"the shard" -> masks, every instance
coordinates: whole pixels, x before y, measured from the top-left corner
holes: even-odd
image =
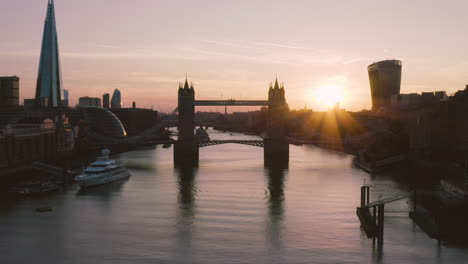
[[[39,67],[36,90],[36,99],[51,107],[57,107],[61,106],[61,101],[63,98],[63,89],[61,76],[59,52],[56,27],[54,5],[54,0],[49,0],[48,3],[47,13],[44,27],[41,51]]]

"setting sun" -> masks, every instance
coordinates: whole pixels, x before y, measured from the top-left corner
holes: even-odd
[[[331,107],[340,102],[343,100],[343,93],[341,88],[337,86],[328,85],[326,86],[322,86],[317,89],[315,95],[316,97],[316,101],[328,107]]]

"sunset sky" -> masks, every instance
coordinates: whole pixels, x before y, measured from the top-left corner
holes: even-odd
[[[56,15],[64,88],[70,90],[71,104],[75,105],[79,96],[101,97],[104,92],[112,93],[115,88],[121,89],[124,106],[129,107],[134,100],[139,107],[153,107],[158,110],[169,111],[175,108],[178,83],[187,77],[194,83],[197,99],[266,99],[268,84],[276,77],[285,84],[287,101],[292,109],[302,108],[306,105],[315,110],[323,110],[328,107],[318,100],[317,92],[325,87],[339,87],[343,92],[341,107],[355,111],[371,107],[370,94],[366,66],[375,61],[394,58],[403,60],[402,93],[443,90],[451,93],[464,88],[468,81],[468,1],[380,1],[376,0],[350,1],[226,1],[86,0],[55,0]],[[47,0],[4,0],[0,12],[0,76],[16,75],[20,77],[20,100],[34,96],[43,26],[46,13]],[[231,111],[242,111],[242,108],[233,107]],[[210,107],[204,110],[218,110]]]

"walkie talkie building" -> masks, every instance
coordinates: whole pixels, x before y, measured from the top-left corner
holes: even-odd
[[[55,16],[54,4],[53,0],[49,0],[48,3],[47,13],[44,27],[40,59],[35,98],[38,100],[45,101],[47,106],[52,107],[57,107],[61,106],[61,101],[63,98],[63,91],[60,66],[59,50],[58,46]]]
[[[372,109],[375,111],[390,105],[391,96],[396,94],[397,96],[400,92],[401,78],[402,62],[399,60],[384,60],[372,64],[368,66],[368,72],[370,84],[372,100]]]

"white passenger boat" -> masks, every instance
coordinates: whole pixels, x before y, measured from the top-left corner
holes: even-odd
[[[97,160],[89,165],[83,172],[83,173],[75,178],[81,187],[87,187],[109,183],[115,181],[126,178],[127,178],[131,175],[126,168],[121,164],[109,158],[110,151],[107,148],[102,151],[102,156],[97,158]]]

